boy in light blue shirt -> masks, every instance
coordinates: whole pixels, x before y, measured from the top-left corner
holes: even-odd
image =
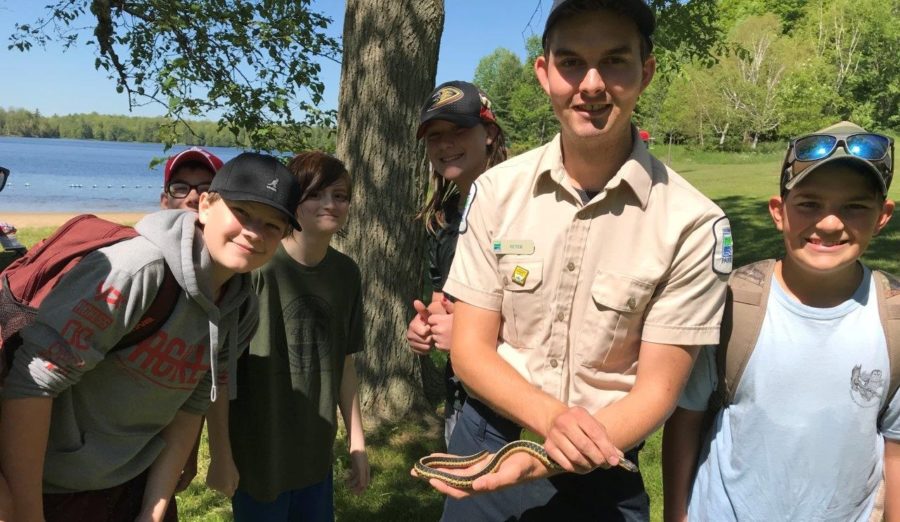
[[[900,521],[900,393],[889,397],[890,363],[872,272],[859,261],[871,239],[888,224],[895,204],[886,197],[893,173],[893,140],[845,121],[791,142],[782,170],[780,196],[771,197],[768,208],[776,227],[782,234],[787,255],[775,263],[760,334],[730,403],[717,412],[707,435],[700,432],[709,397],[714,393],[719,382],[714,348],[703,349],[677,409],[665,427],[663,459],[666,520],[728,521],[733,520],[803,520],[866,521],[872,516],[881,483],[884,478],[885,520]],[[747,318],[735,311],[734,324]]]

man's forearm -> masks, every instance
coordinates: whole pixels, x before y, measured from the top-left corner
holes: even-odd
[[[496,341],[500,323],[500,313],[476,307],[459,301],[456,305],[451,356],[455,373],[463,382],[470,393],[506,417],[545,437],[553,419],[567,408],[563,403],[547,394],[527,381],[497,353]]]
[[[171,423],[161,432],[161,436],[165,442],[165,447],[151,466],[144,492],[142,511],[140,520],[162,520],[174,491],[184,465],[192,449],[201,425],[202,416],[179,411]]]
[[[690,374],[693,363],[699,347],[683,347],[643,342],[641,346],[636,381],[631,391],[622,399],[603,408],[595,413],[595,418],[606,427],[609,438],[618,447],[624,449],[632,448],[644,440],[663,424],[674,409],[680,394]]]
[[[0,412],[0,469],[8,483],[14,506],[17,521],[43,521],[42,486],[44,463],[49,433],[52,402],[51,398],[26,398],[4,400]]]

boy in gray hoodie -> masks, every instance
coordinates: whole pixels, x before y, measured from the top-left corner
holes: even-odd
[[[258,307],[248,273],[266,263],[276,251],[280,240],[297,224],[294,216],[300,190],[290,172],[272,156],[245,152],[224,165],[199,201],[199,213],[179,210],[162,211],[147,216],[135,226],[141,236],[92,252],[76,265],[42,303],[35,322],[22,331],[23,341],[4,384],[2,410],[0,414],[0,469],[8,482],[14,508],[13,520],[173,520],[166,510],[183,465],[199,432],[201,417],[210,406],[227,408],[227,395],[216,402],[219,387],[226,386],[239,350],[248,344],[258,323]],[[182,290],[169,318],[155,334],[132,347],[110,351],[147,311],[162,283],[167,265]]]

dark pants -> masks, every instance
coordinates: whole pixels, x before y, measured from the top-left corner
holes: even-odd
[[[299,489],[282,492],[276,499],[270,502],[260,502],[241,489],[237,490],[232,500],[233,515],[235,522],[334,522],[334,499],[333,470],[324,481]]]
[[[46,522],[133,522],[140,512],[149,471],[145,471],[137,477],[121,485],[106,489],[62,494],[43,494],[43,505]],[[177,508],[172,497],[163,522],[178,522]]]
[[[566,473],[504,489],[494,493],[478,495],[462,500],[446,498],[442,520],[446,522],[493,521],[501,522],[514,521],[637,521],[649,521],[649,498],[645,491],[641,475],[618,468],[599,469],[584,475]],[[486,406],[470,397],[466,403],[451,439],[449,452],[458,455],[469,455],[485,449],[493,453],[509,442],[519,438],[521,427],[495,413]],[[638,448],[625,453],[626,458],[638,464]]]

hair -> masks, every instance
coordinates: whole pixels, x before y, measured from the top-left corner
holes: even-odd
[[[319,150],[298,153],[293,157],[287,166],[298,182],[301,194],[300,203],[306,200],[312,193],[320,191],[341,180],[346,181],[348,186],[348,195],[352,200],[352,188],[351,177],[343,162],[331,155]]]
[[[319,150],[298,153],[291,159],[287,166],[298,182],[301,196],[298,202],[298,206],[304,202],[312,193],[321,191],[333,184],[342,180],[347,182],[348,200],[352,201],[352,179],[344,163],[335,157]],[[346,232],[343,228],[337,235],[341,237],[346,236]]]
[[[549,42],[560,21],[567,18],[590,12],[604,10],[612,11],[633,21],[640,37],[640,56],[642,61],[646,61],[652,53],[652,43],[649,35],[643,34],[637,24],[637,18],[634,12],[627,6],[620,2],[607,0],[574,0],[568,4],[559,8],[560,12],[556,17],[554,22],[546,33],[546,37],[544,43],[544,54],[545,58],[549,58],[549,47],[545,42]]]
[[[209,205],[212,205],[219,201],[226,201],[218,192],[207,192],[207,198],[206,200]],[[284,216],[285,229],[283,237],[286,237],[290,235],[293,229],[293,226],[290,221]]]
[[[426,153],[424,160],[424,164],[429,166],[431,171],[429,183],[431,195],[415,217],[424,221],[426,229],[433,234],[439,229],[443,229],[447,224],[443,210],[444,205],[449,199],[458,194],[458,189],[455,184],[444,179],[430,164]],[[503,130],[494,122],[481,122],[489,132],[491,127],[495,128],[497,133],[491,144],[487,146],[487,159],[485,170],[494,166],[506,160],[508,153]]]
[[[175,169],[170,172],[167,186],[172,183],[176,175],[182,170],[186,168],[208,171],[207,172],[214,176],[217,173],[210,168],[209,164],[196,160],[186,160],[178,163]]]
[[[208,192],[207,199],[208,204],[212,204],[218,201],[223,199],[221,195],[217,192]]]

